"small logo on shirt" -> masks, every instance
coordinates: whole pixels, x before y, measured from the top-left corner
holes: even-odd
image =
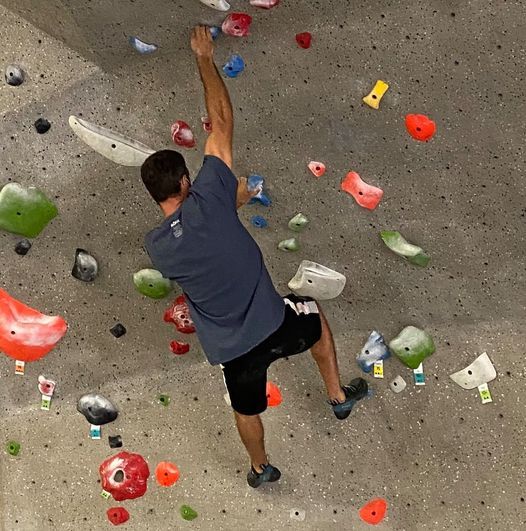
[[[183,229],[180,223],[180,220],[175,220],[170,224],[171,230],[172,228],[172,233],[175,238],[177,238],[181,237],[183,233]]]

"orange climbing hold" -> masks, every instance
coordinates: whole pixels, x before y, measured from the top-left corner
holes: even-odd
[[[174,485],[178,480],[180,476],[180,473],[176,465],[170,462],[160,462],[157,466],[155,472],[156,477],[158,484],[162,486],[167,487]]]
[[[268,407],[274,407],[279,406],[282,402],[282,396],[280,391],[277,385],[271,382],[267,382],[266,389],[267,401]]]
[[[309,170],[317,177],[319,177],[323,176],[326,170],[326,168],[324,164],[320,162],[315,161],[311,161],[308,165]]]
[[[377,498],[372,500],[366,504],[360,509],[359,514],[361,519],[365,522],[371,525],[376,525],[380,523],[384,518],[387,510],[387,504],[385,500],[381,498]]]
[[[405,118],[405,123],[408,133],[416,140],[425,142],[431,139],[434,135],[436,131],[436,126],[435,122],[425,115],[419,114],[408,114]]]
[[[64,319],[58,316],[47,316],[13,298],[6,292],[0,289],[0,350],[13,359],[28,362],[35,361],[47,355],[64,335],[67,329],[67,325]]]
[[[357,203],[361,206],[370,210],[372,210],[376,208],[381,200],[383,195],[383,190],[366,183],[361,179],[358,173],[350,171],[341,184],[341,189],[353,196]]]

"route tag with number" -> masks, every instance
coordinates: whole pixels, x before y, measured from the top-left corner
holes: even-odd
[[[482,403],[484,404],[492,402],[492,397],[487,383],[485,383],[480,385],[479,384],[478,389],[479,393]]]
[[[413,370],[414,376],[415,385],[420,386],[425,385],[425,377],[423,369],[423,364],[421,363],[417,368]]]
[[[374,362],[373,370],[373,374],[374,378],[384,378],[383,361],[384,360],[381,360]]]
[[[16,360],[15,363],[15,374],[20,375],[24,375],[25,373],[25,363],[24,361]]]

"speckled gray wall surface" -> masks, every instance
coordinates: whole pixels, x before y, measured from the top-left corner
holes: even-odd
[[[254,18],[249,38],[219,37],[215,58],[220,65],[234,52],[246,59],[246,70],[228,83],[235,110],[235,169],[238,174],[264,174],[273,206],[248,206],[239,214],[260,245],[276,285],[283,293],[302,258],[319,262],[345,274],[349,282],[340,298],[322,304],[332,326],[345,380],[360,373],[354,360],[372,329],[379,329],[389,340],[410,323],[433,335],[437,352],[425,362],[426,386],[415,388],[411,371],[392,358],[385,363],[385,380],[366,377],[376,393],[339,424],[325,403],[322,383],[308,354],[279,362],[270,369],[270,379],[280,386],[285,401],[264,415],[271,460],[284,471],[280,483],[253,491],[246,484],[247,461],[226,403],[220,370],[208,365],[193,335],[190,353],[176,358],[169,350],[169,341],[181,337],[161,319],[170,299],[150,300],[136,292],[131,275],[150,264],[143,247],[143,236],[162,216],[143,188],[137,169],[117,166],[91,150],[74,135],[66,122],[72,113],[158,148],[171,147],[170,124],[178,118],[188,122],[198,137],[198,147],[184,152],[193,174],[199,169],[205,137],[199,121],[205,110],[201,85],[188,43],[190,28],[198,22],[219,23],[225,15],[196,1],[0,1],[0,64],[18,63],[28,75],[21,87],[0,86],[0,186],[12,181],[40,187],[56,204],[60,213],[34,241],[26,257],[13,252],[19,237],[0,231],[0,287],[32,307],[68,320],[68,334],[45,359],[27,364],[25,377],[15,375],[13,359],[0,358],[0,444],[16,439],[22,446],[17,458],[0,452],[0,527],[4,530],[95,530],[108,528],[105,512],[112,503],[101,498],[98,467],[112,453],[106,436],[122,434],[124,449],[144,455],[152,471],[161,459],[176,462],[182,477],[171,489],[159,488],[152,477],[144,497],[122,503],[132,516],[123,529],[167,530],[189,528],[206,530],[285,529],[332,530],[367,529],[357,510],[373,497],[386,498],[389,510],[378,530],[521,530],[525,524],[524,450],[525,258],[525,5],[521,0],[405,1],[284,0],[268,12],[234,0],[233,10],[248,11]],[[121,413],[96,442],[89,439],[87,421],[75,410],[79,395],[93,391],[109,396]],[[461,389],[448,376],[487,351],[499,374],[489,385],[494,402],[482,405],[478,392]],[[415,267],[388,251],[377,234],[384,229],[397,230],[431,254],[428,268]],[[350,169],[386,193],[376,211],[361,209],[338,185]],[[428,143],[415,142],[404,129],[406,113],[426,113],[437,122],[437,135]],[[70,275],[77,246],[97,257],[101,269],[95,283],[84,284]],[[277,242],[291,236],[287,221],[301,210],[312,222],[300,236],[301,251],[289,254],[276,250]],[[58,381],[50,412],[41,411],[37,382],[39,373]],[[361,103],[378,78],[391,84],[377,112]],[[139,56],[126,42],[130,34],[160,45],[152,56]],[[392,394],[387,383],[399,373],[409,383],[404,393]],[[327,163],[327,173],[317,180],[306,168],[310,159]],[[304,30],[313,33],[312,48],[303,51],[293,37]],[[200,513],[192,523],[181,520],[178,510],[185,502]],[[32,124],[41,115],[53,124],[47,134],[38,135]],[[259,231],[248,223],[253,214],[265,215],[270,227]],[[126,326],[127,334],[116,340],[108,330],[118,321]],[[290,519],[290,509],[305,510],[303,523]],[[159,392],[172,396],[167,408],[156,403]]]

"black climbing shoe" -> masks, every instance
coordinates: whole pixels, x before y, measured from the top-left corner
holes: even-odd
[[[368,392],[368,384],[363,378],[354,378],[348,386],[343,386],[342,389],[345,393],[346,399],[343,403],[330,402],[332,406],[335,416],[340,420],[346,419],[350,414],[356,402],[360,400],[366,396]]]
[[[279,469],[269,464],[265,465],[260,465],[264,472],[258,473],[253,466],[247,475],[247,481],[249,485],[254,488],[259,487],[262,483],[267,482],[274,482],[280,479],[281,475]]]

